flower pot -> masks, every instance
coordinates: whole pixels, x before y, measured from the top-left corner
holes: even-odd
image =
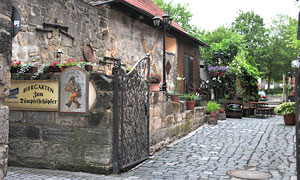
[[[224,113],[225,112],[225,108],[224,107],[220,107],[219,109],[219,113]]]
[[[153,92],[158,92],[160,90],[159,87],[160,84],[150,84],[150,91]]]
[[[179,102],[179,95],[171,95],[171,101],[174,102]]]
[[[36,73],[37,71],[37,67],[31,67],[24,73]]]
[[[218,71],[214,71],[213,73],[213,77],[214,75],[215,77],[219,75],[219,72]]]
[[[195,106],[195,101],[186,101],[187,109],[189,110],[193,110]]]
[[[91,65],[85,65],[85,70],[87,71],[91,71],[89,72],[93,71],[93,66]]]
[[[61,69],[57,66],[50,66],[46,68],[45,67],[44,73],[52,73],[61,72]]]
[[[293,114],[288,114],[290,115],[285,115],[284,118],[285,125],[295,125],[295,115]]]
[[[20,67],[11,67],[10,72],[12,73],[16,73],[20,71]]]
[[[225,72],[223,71],[219,71],[219,76],[224,76]]]
[[[216,117],[216,112],[210,112],[210,117]]]
[[[242,118],[243,114],[243,109],[242,104],[243,106],[243,102],[242,98],[234,97],[229,99],[228,98],[226,105],[227,106],[226,109],[226,117],[229,118]]]

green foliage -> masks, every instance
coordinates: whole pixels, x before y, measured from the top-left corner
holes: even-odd
[[[295,102],[288,102],[284,103],[278,106],[274,109],[275,114],[284,116],[287,115],[291,114],[295,114],[296,109],[295,104]]]
[[[218,103],[217,105],[217,103],[213,101],[209,101],[206,107],[206,110],[209,112],[213,112],[217,111],[220,107]]]
[[[196,38],[200,38],[201,34],[201,32],[197,26],[193,25],[190,24],[193,15],[192,14],[189,8],[189,3],[182,4],[178,3],[174,3],[174,1],[172,0],[169,2],[165,2],[162,0],[152,0],[155,4],[159,6],[163,11],[172,17],[174,21],[180,25],[185,31]]]
[[[189,93],[191,94],[186,94],[185,97],[186,101],[193,101],[195,96],[193,93]]]

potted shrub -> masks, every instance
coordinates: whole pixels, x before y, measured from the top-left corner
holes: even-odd
[[[150,78],[150,91],[155,92],[159,91],[159,86],[162,78],[161,74],[157,73],[151,73]]]
[[[295,102],[285,102],[278,106],[274,109],[275,114],[280,115],[284,117],[284,121],[286,125],[295,125],[295,113],[296,111]]]
[[[189,110],[193,110],[195,106],[195,103],[194,99],[195,95],[191,93],[192,94],[186,94],[185,96],[187,108]]]
[[[216,112],[220,107],[217,103],[213,101],[209,101],[206,107],[206,109],[209,113],[210,111],[210,117],[216,117]]]

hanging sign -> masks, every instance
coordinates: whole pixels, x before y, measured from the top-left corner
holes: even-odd
[[[21,23],[21,17],[19,12],[13,5],[12,10],[12,14],[13,30],[13,37],[15,37],[18,33],[20,29]]]

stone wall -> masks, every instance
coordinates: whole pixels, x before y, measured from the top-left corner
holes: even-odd
[[[83,171],[95,173],[107,173],[111,171],[112,165],[112,120],[113,82],[111,78],[100,74],[92,73],[89,80],[94,80],[97,90],[97,102],[93,111],[89,116],[71,116],[61,115],[56,112],[20,111],[11,111],[9,116],[10,126],[9,138],[10,142],[9,161],[9,165],[41,168],[60,169],[75,171]],[[44,79],[54,79],[58,76],[44,74]],[[31,79],[29,77],[23,76],[19,78]]]
[[[150,95],[150,146],[151,144],[150,152],[154,153],[153,152],[171,142],[181,137],[194,130],[200,126],[204,124],[205,111],[205,107],[197,107],[193,110],[187,110],[186,106],[185,101],[180,101],[179,103],[175,102],[167,101],[167,97],[165,92],[151,92]]]
[[[9,122],[8,120],[9,110],[7,106],[4,106],[3,101],[9,94],[10,76],[9,69],[11,56],[12,46],[12,24],[11,20],[12,12],[11,0],[3,0],[0,4],[0,62],[0,180],[1,180],[5,177],[7,172],[8,150],[8,132]]]
[[[138,17],[129,16],[128,13],[112,8],[110,12],[108,36],[109,40],[106,45],[106,49],[105,56],[112,56],[121,58],[123,64],[127,67],[133,67],[136,62],[140,59],[146,55],[146,53],[150,52],[151,68],[152,72],[163,73],[163,65],[162,61],[163,51],[163,42],[162,31],[161,29],[157,29],[152,25],[150,26],[138,20]],[[177,54],[166,52],[166,64],[169,60],[171,67],[169,74],[166,74],[166,79],[168,87],[168,91],[172,93],[174,86],[174,81],[177,77]]]
[[[108,29],[108,23],[109,5],[104,5],[97,8],[89,5],[79,0],[53,0],[50,4],[48,0],[13,0],[13,5],[18,9],[21,14],[21,26],[19,34],[13,39],[13,50],[12,59],[22,60],[25,63],[31,63],[37,66],[46,63],[57,61],[63,61],[70,58],[76,60],[83,59],[83,47],[85,43],[90,43],[94,49],[95,57],[92,63],[97,65],[103,57],[105,50],[105,43],[107,39]],[[62,51],[61,57],[57,57],[57,53],[59,49]],[[44,23],[51,23],[53,26],[49,25],[43,27]],[[56,24],[56,18],[58,27],[52,24]],[[68,30],[67,30],[63,27],[68,27]]]

